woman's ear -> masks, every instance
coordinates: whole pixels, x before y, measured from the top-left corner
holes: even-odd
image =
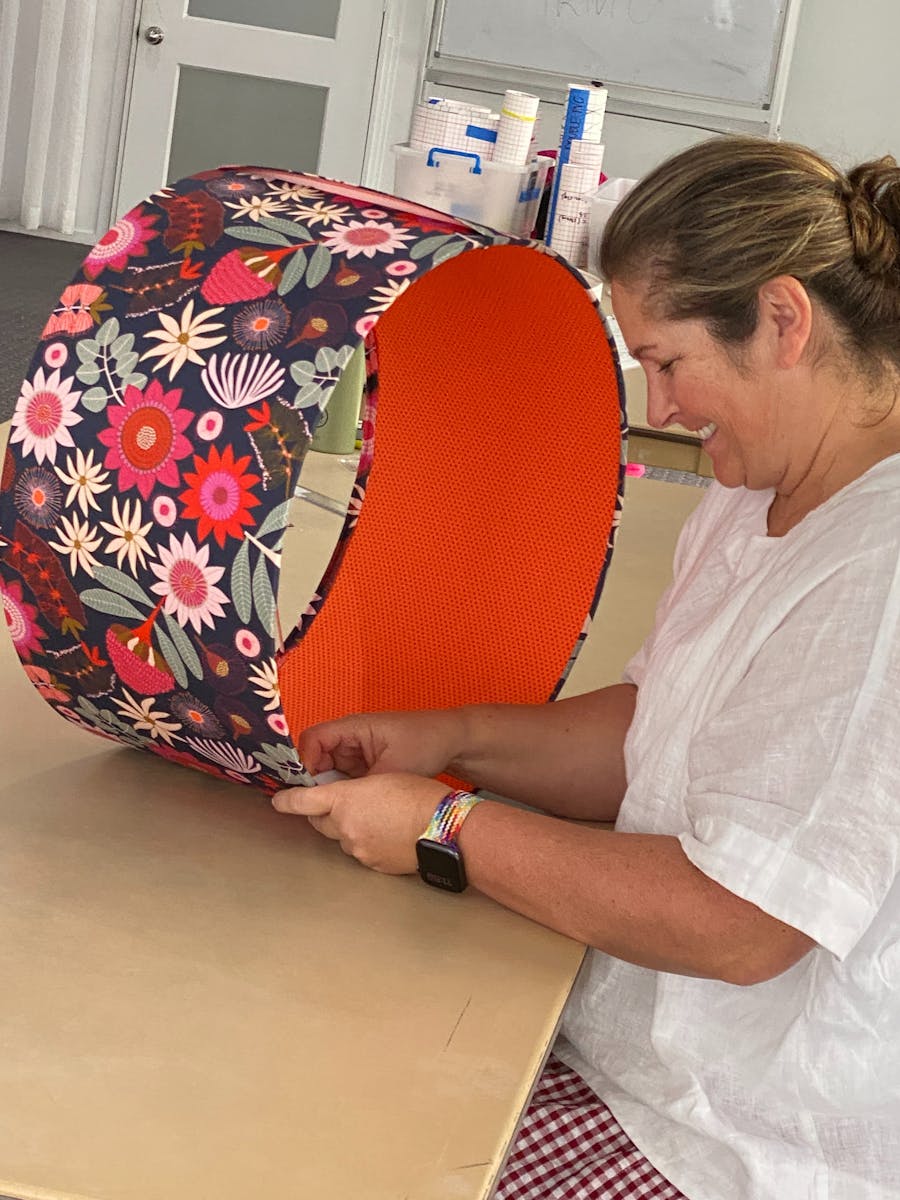
[[[799,363],[810,341],[813,321],[813,308],[811,299],[804,285],[793,276],[782,275],[773,278],[760,287],[758,294],[759,316],[759,325],[765,333],[774,351],[776,365],[782,368],[792,368]]]

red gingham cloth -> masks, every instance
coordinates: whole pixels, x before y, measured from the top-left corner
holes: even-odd
[[[642,1200],[688,1200],[679,1190],[667,1181],[642,1155],[608,1109],[576,1072],[551,1055],[539,1080],[504,1171],[494,1193],[494,1200],[625,1200],[632,1197]]]

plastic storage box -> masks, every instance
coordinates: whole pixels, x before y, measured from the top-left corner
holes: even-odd
[[[539,155],[524,166],[485,161],[479,154],[433,147],[428,150],[413,149],[406,145],[394,145],[395,171],[394,191],[398,196],[472,222],[520,237],[531,237],[551,158]]]
[[[599,252],[605,225],[617,203],[635,186],[638,180],[629,178],[609,178],[592,194],[590,206],[588,252],[588,270],[594,274],[599,275]]]

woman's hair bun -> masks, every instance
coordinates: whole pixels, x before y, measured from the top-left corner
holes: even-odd
[[[850,233],[853,244],[855,258],[860,267],[872,276],[882,277],[895,273],[900,279],[900,168],[893,156],[888,155],[859,165],[848,173],[844,196],[847,207]]]

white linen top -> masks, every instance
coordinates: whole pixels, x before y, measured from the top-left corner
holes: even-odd
[[[900,1194],[900,640],[900,455],[877,464],[779,538],[766,537],[766,514],[774,494],[713,486],[687,523],[677,546],[673,583],[659,604],[654,631],[625,672],[640,690],[625,748],[628,787],[615,828],[677,836],[689,859],[710,878],[817,941],[815,949],[787,972],[765,983],[746,987],[648,970],[592,951],[567,1007],[557,1054],[582,1074],[653,1165],[692,1200],[883,1200]]]

